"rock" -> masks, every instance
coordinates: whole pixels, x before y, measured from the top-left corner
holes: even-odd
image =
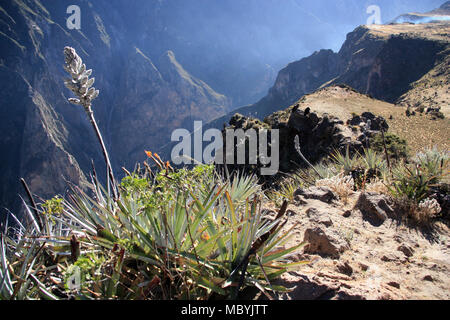
[[[398,261],[399,259],[400,258],[396,255],[391,253],[386,253],[388,254],[383,255],[381,259],[381,260],[385,262],[389,262]]]
[[[407,244],[401,244],[397,249],[398,251],[403,252],[406,257],[412,257],[414,253],[414,249],[410,246]]]
[[[315,222],[316,223],[326,225],[324,226],[329,227],[333,225],[333,224],[332,220],[328,217],[326,213],[322,212],[320,212],[315,208],[309,208],[306,212],[306,214],[310,219],[311,222]]]
[[[365,118],[366,120],[369,119],[367,120],[372,120],[376,118],[376,117],[373,113],[369,112],[366,112],[362,113],[361,117]]]
[[[347,263],[349,262],[339,262],[336,267],[336,270],[339,272],[348,276],[351,276],[353,273],[353,268]]]
[[[369,266],[363,263],[359,263],[359,265],[362,271],[364,271],[364,272],[368,270],[369,268]]]
[[[346,276],[334,277],[329,274],[320,273],[316,276],[293,273],[282,276],[284,279],[276,281],[276,284],[280,284],[290,289],[289,292],[285,293],[280,296],[281,299],[300,300],[362,300],[366,299],[367,293],[359,289],[340,282]]]
[[[432,276],[428,274],[429,275],[425,275],[422,279],[424,281],[426,281],[433,282],[434,280]]]
[[[301,188],[296,191],[295,190],[294,196],[301,196],[305,198],[306,199],[312,199],[319,200],[323,202],[330,203],[334,200],[337,200],[337,196],[333,193],[331,189],[327,187],[311,187],[307,189],[304,189]]]
[[[352,118],[353,119],[348,120],[348,124],[353,126],[357,126],[361,124],[361,122],[363,122],[362,118],[360,118],[362,117],[357,115]]]
[[[350,211],[352,210],[346,210],[342,215],[343,217],[348,218],[350,217],[352,212]]]
[[[394,287],[398,289],[400,289],[400,285],[399,283],[394,281],[391,281],[387,283],[388,285]]]
[[[364,112],[361,116],[357,115],[354,115],[351,119],[347,121],[347,125],[348,124],[352,126],[360,126],[363,132],[368,130],[373,131],[378,131],[382,130],[387,131],[389,128],[389,126],[384,118],[380,116],[375,116],[373,113],[369,112]]]
[[[338,290],[339,285],[336,283],[325,281],[318,279],[314,279],[309,276],[295,273],[287,276],[286,275],[284,280],[281,284],[286,287],[290,289],[290,292],[285,294],[288,298],[298,300],[315,300],[319,299],[324,296],[328,292]]]
[[[349,248],[347,243],[338,233],[333,230],[328,230],[324,231],[321,227],[315,227],[306,230],[304,236],[304,242],[308,243],[305,247],[305,253],[309,253],[322,255],[329,256],[337,258],[342,253]]]
[[[294,217],[297,213],[295,211],[291,210],[287,210],[286,215],[286,216],[290,217]]]
[[[372,225],[377,226],[381,225],[389,217],[394,217],[394,211],[388,203],[388,200],[386,196],[380,194],[368,192],[361,193],[355,206],[355,209],[359,209],[362,213],[365,220],[369,221]]]

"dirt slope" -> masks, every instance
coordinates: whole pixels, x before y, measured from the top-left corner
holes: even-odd
[[[332,86],[319,90],[312,94],[306,95],[293,105],[299,104],[299,109],[305,109],[310,106],[311,110],[320,113],[328,113],[336,116],[345,121],[350,118],[352,113],[360,114],[364,112],[368,111],[385,118],[390,126],[390,131],[407,140],[412,152],[416,152],[428,147],[438,146],[443,149],[450,150],[450,118],[432,120],[432,116],[423,114],[417,112],[415,116],[406,117],[406,108],[371,98],[367,95],[361,94],[345,86]]]

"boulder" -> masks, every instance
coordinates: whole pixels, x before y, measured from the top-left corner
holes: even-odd
[[[369,192],[362,192],[359,197],[354,209],[359,209],[363,215],[363,218],[368,221],[374,226],[378,226],[384,223],[384,221],[388,218],[394,217],[394,211],[389,204],[389,200],[386,196],[377,193]]]
[[[306,212],[306,214],[310,219],[311,222],[324,225],[327,227],[329,227],[333,225],[333,223],[329,216],[328,216],[326,212],[322,212],[315,208],[309,208]]]
[[[410,246],[407,244],[402,244],[396,249],[401,252],[407,257],[412,257],[414,253],[414,249]]]
[[[300,188],[294,192],[294,197],[302,196],[305,199],[311,199],[318,200],[323,202],[330,203],[334,200],[337,200],[337,197],[330,188],[326,187],[311,187],[307,189]]]
[[[336,266],[336,270],[340,273],[344,274],[348,276],[351,276],[353,273],[353,269],[349,264],[348,262],[339,262]]]
[[[307,244],[305,247],[305,253],[317,254],[337,258],[346,250],[349,248],[348,244],[336,231],[332,230],[325,230],[321,226],[317,226],[312,228],[307,229],[304,234],[304,240]]]

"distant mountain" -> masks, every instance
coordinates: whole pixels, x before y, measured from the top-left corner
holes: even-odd
[[[427,23],[443,21],[450,21],[450,1],[448,1],[439,8],[426,13],[410,13],[401,15],[395,19],[394,19],[392,23],[412,23],[416,24]]]
[[[360,92],[390,103],[400,103],[413,107],[431,107],[440,106],[445,111],[449,111],[450,96],[448,90],[450,78],[448,72],[450,41],[450,23],[442,22],[422,25],[401,24],[361,26],[347,35],[347,39],[338,53],[327,50],[319,51],[308,57],[290,64],[279,72],[277,79],[266,97],[254,104],[237,109],[225,117],[215,120],[214,123],[221,123],[236,112],[257,117],[261,119],[274,112],[290,105],[304,95],[326,86],[343,83],[349,85]],[[420,91],[423,97],[418,97]]]
[[[119,85],[120,91],[117,95],[116,107],[112,110],[110,127],[112,148],[117,163],[128,168],[133,168],[136,162],[142,159],[145,155],[142,151],[147,150],[157,151],[165,141],[170,141],[171,132],[176,128],[193,129],[194,120],[208,121],[223,115],[227,112],[228,102],[226,97],[217,93],[202,81],[190,75],[177,61],[173,52],[169,51],[162,55],[158,62],[158,70],[149,58],[136,48],[136,52],[131,54],[125,66]],[[119,106],[129,106],[124,108]]]

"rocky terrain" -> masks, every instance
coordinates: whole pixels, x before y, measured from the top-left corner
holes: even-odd
[[[331,85],[304,96],[288,108],[291,109],[298,104],[300,111],[309,107],[313,112],[320,114],[325,113],[340,118],[345,122],[353,117],[353,114],[361,114],[365,112],[371,112],[385,119],[389,127],[389,131],[406,140],[410,148],[410,152],[413,154],[427,148],[431,148],[437,146],[448,150],[450,146],[447,138],[450,134],[450,120],[447,116],[443,119],[436,118],[432,114],[422,113],[418,111],[413,113],[409,116],[406,115],[406,108],[399,107],[393,104],[373,98],[365,94],[360,93],[350,87],[338,85]],[[444,109],[446,104],[440,104]]]
[[[378,193],[370,192],[351,192],[345,203],[327,187],[313,187],[306,190],[297,190],[294,203],[288,207],[288,222],[284,230],[290,230],[292,236],[285,246],[289,247],[300,242],[305,242],[303,252],[289,256],[291,261],[309,261],[297,270],[284,274],[279,282],[292,290],[281,295],[277,298],[290,300],[295,299],[318,300],[339,299],[398,300],[437,299],[448,300],[450,296],[450,230],[446,224],[438,222],[434,232],[418,230],[400,223],[390,205],[388,198]],[[276,208],[267,207],[268,213]]]
[[[261,120],[236,113],[231,119],[227,128],[234,129],[279,129],[280,135],[280,171],[285,173],[306,165],[295,149],[294,138],[298,135],[302,153],[311,163],[315,164],[326,158],[337,149],[344,153],[348,147],[351,152],[359,151],[370,146],[369,140],[383,128],[385,132],[390,132],[397,135],[408,142],[409,152],[413,154],[427,148],[432,148],[436,145],[447,150],[450,146],[447,138],[450,134],[450,119],[436,119],[429,115],[417,113],[413,116],[406,116],[404,108],[395,107],[395,105],[369,97],[347,86],[339,85],[331,85],[315,92],[304,96],[288,108],[274,113]],[[371,124],[367,127],[369,119]]]

